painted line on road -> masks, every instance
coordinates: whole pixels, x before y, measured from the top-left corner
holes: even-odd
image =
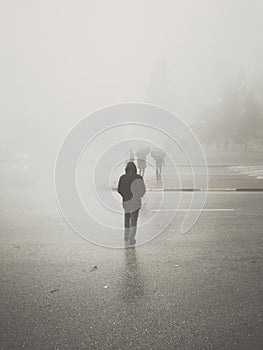
[[[239,190],[235,188],[211,188],[207,189],[191,188],[180,188],[182,189],[170,188],[157,189],[151,188],[153,189],[147,189],[147,191],[152,192],[235,192]]]
[[[200,211],[209,212],[232,212],[235,210],[231,208],[220,208],[216,209],[208,208],[206,209],[153,209],[150,211],[155,212],[176,212],[174,211],[182,212],[186,212],[191,211],[196,212]]]

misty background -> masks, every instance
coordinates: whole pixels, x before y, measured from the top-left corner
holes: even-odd
[[[63,138],[78,121],[93,111],[106,105],[128,101],[138,101],[156,104],[168,109],[179,115],[190,124],[207,152],[220,151],[254,152],[263,150],[263,126],[263,3],[259,0],[144,1],[119,1],[14,0],[0,2],[1,72],[1,115],[2,119],[0,153],[2,157],[20,157],[41,156],[54,160]]]

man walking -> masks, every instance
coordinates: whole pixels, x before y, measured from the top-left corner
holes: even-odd
[[[157,181],[161,179],[162,167],[163,166],[165,165],[164,158],[162,157],[158,157],[155,159],[156,163],[156,177]]]
[[[143,178],[144,176],[144,175],[146,167],[146,156],[141,156],[137,158],[139,159],[138,160],[137,163],[139,171],[139,176],[140,174]]]
[[[124,224],[125,228],[124,239],[126,243],[129,243],[134,246],[136,242],[135,238],[137,227],[137,223],[140,207],[141,209],[141,199],[145,193],[145,185],[142,176],[137,174],[137,170],[136,166],[134,162],[129,162],[125,169],[125,174],[120,177],[118,187],[118,191],[122,197],[123,201],[124,215]]]

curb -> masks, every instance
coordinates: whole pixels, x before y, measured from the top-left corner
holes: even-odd
[[[149,192],[263,192],[263,188],[210,188],[206,189],[190,188],[183,188],[179,189],[175,188],[159,188],[161,189],[155,188],[147,188],[149,189],[145,189]],[[113,187],[112,190],[117,191],[117,188]]]
[[[171,188],[165,188],[163,189],[147,189],[147,191],[154,192],[263,192],[263,188],[210,188],[206,189],[190,188],[175,189]]]

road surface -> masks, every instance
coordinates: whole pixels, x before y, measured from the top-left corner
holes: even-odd
[[[82,239],[69,228],[62,217],[56,203],[51,172],[44,178],[49,180],[43,182],[37,173],[22,173],[15,165],[11,172],[5,171],[2,163],[1,182],[1,239],[0,254],[1,288],[0,294],[1,310],[1,326],[0,349],[57,349],[102,349],[139,350],[152,349],[156,350],[183,349],[249,349],[258,350],[263,348],[263,228],[263,192],[209,192],[206,204],[199,220],[189,233],[180,235],[180,223],[185,214],[184,210],[178,211],[176,218],[164,232],[149,243],[135,248],[123,249],[101,248]],[[190,193],[182,193],[181,210],[188,200]],[[157,194],[153,192],[148,194],[154,202]],[[167,202],[167,211],[172,203]]]

